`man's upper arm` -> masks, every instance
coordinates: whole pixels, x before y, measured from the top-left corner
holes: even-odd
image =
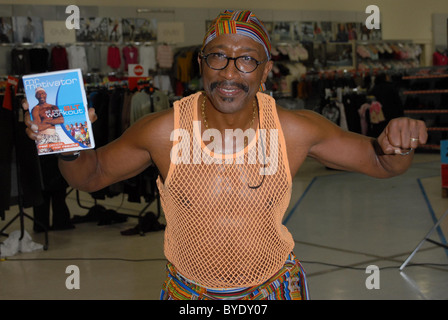
[[[97,150],[97,159],[101,175],[107,178],[110,184],[116,182],[130,178],[140,173],[153,163],[157,165],[163,171],[165,165],[169,164],[169,160],[170,148],[172,144],[170,140],[170,134],[174,126],[174,114],[170,108],[164,111],[148,115],[140,119],[124,132],[120,138]]]
[[[128,130],[119,138],[105,146],[98,149],[97,151],[98,163],[100,167],[102,175],[111,179],[111,184],[134,176],[141,172],[151,164],[151,159],[148,145],[145,141],[145,137],[148,139],[145,133],[145,129],[137,125]]]
[[[329,167],[342,170],[360,172],[371,175],[376,175],[379,168],[376,153],[373,144],[373,139],[356,133],[344,130],[319,114],[313,113],[307,113],[305,116],[309,133],[312,137],[311,143],[308,155]]]

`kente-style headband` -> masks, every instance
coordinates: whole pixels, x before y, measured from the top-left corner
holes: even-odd
[[[269,36],[263,24],[252,12],[247,10],[241,11],[226,10],[226,11],[220,13],[216,19],[212,23],[206,33],[203,42],[202,51],[208,43],[220,35],[225,34],[237,34],[249,37],[262,45],[265,50],[267,58],[270,60],[271,56],[271,45]]]

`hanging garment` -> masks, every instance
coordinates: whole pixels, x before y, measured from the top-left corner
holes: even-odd
[[[148,46],[144,45],[139,48],[139,63],[148,68],[148,70],[153,70],[154,72],[157,68],[156,63],[156,51],[154,46]]]
[[[98,118],[92,125],[92,129],[94,134],[96,147],[100,147],[105,145],[109,142],[109,114],[108,110],[109,102],[109,96],[106,90],[102,89],[94,92],[89,92],[89,106],[94,107]]]
[[[12,166],[11,164],[13,159],[12,154],[14,145],[13,136],[13,115],[12,111],[4,108],[0,108],[0,135],[2,138],[2,151],[0,155],[0,217],[4,217],[4,211],[9,209],[10,205],[12,170],[11,172]]]
[[[51,51],[50,64],[50,70],[55,71],[68,69],[68,57],[67,52],[65,47],[59,46],[54,46]]]
[[[366,118],[366,114],[368,111],[370,107],[370,105],[369,103],[365,103],[363,104],[362,104],[358,111],[360,116],[361,132],[363,135],[367,135],[368,133],[368,123]]]
[[[139,52],[137,48],[132,46],[125,46],[122,50],[124,62],[124,65],[125,71],[128,71],[128,65],[131,64],[137,64],[139,61]]]
[[[66,190],[68,185],[59,170],[58,165],[58,160],[56,155],[49,155],[45,156],[39,157],[39,161],[43,183],[43,204],[33,206],[34,222],[33,230],[37,232],[41,232],[49,229],[50,227],[54,230],[60,230],[71,229],[73,227],[70,221],[70,212],[66,202]],[[52,222],[50,225],[50,206],[52,209]],[[45,230],[41,228],[45,226]]]
[[[166,94],[172,93],[173,91],[170,78],[168,75],[156,75],[154,78],[153,82],[155,87]]]
[[[369,111],[370,117],[370,122],[373,124],[377,124],[383,121],[385,121],[385,119],[384,115],[382,111],[382,104],[377,101],[375,101],[371,103]]]
[[[448,65],[448,55],[442,52],[436,51],[433,55],[433,65],[435,66],[439,66]]]
[[[123,94],[123,102],[121,119],[122,123],[121,125],[122,129],[122,133],[123,132],[130,126],[130,122],[131,104],[133,93],[128,90],[125,90]]]
[[[145,115],[150,113],[157,112],[170,108],[170,105],[168,96],[159,90],[155,90],[153,93],[149,94],[143,91],[139,92],[136,92],[132,98],[131,105],[130,123],[132,124]]]
[[[156,55],[158,66],[161,68],[171,68],[173,64],[173,54],[171,46],[167,45],[159,45],[157,48],[157,57]]]
[[[382,107],[381,109],[384,115],[385,120],[388,121],[394,118],[400,117],[404,116],[404,110],[402,101],[397,86],[392,82],[386,81],[386,82],[375,84],[371,92],[371,95],[375,96],[376,101],[380,103]]]
[[[361,133],[360,114],[359,116],[358,110],[365,101],[365,95],[355,93],[353,94],[347,94],[343,96],[343,101],[345,108],[346,115],[348,128],[351,132]]]
[[[93,45],[94,46],[90,46],[86,47],[86,49],[87,63],[89,67],[89,71],[97,72],[100,71],[102,62],[101,51],[97,46]]]
[[[68,60],[70,69],[78,68],[81,69],[82,73],[87,73],[88,69],[86,52],[84,47],[74,45],[67,48]]]
[[[191,80],[192,76],[192,63],[193,65],[192,58],[194,53],[190,51],[186,52],[185,52],[177,57],[176,62],[177,79],[183,83],[187,83]]]
[[[9,206],[17,203],[18,190],[12,186],[17,186],[20,182],[22,198],[22,204],[25,209],[42,203],[42,184],[35,142],[27,136],[25,131],[26,125],[22,122],[18,122],[14,118],[12,111],[4,108],[0,108],[0,135],[2,138],[2,152],[0,152],[0,211],[8,210]],[[17,170],[19,170],[19,175],[17,178]],[[17,158],[14,156],[17,151]]]
[[[348,131],[348,126],[346,116],[345,108],[343,103],[337,101],[336,104],[340,111],[340,115],[339,126],[343,129],[347,131]]]
[[[109,105],[108,109],[109,113],[109,141],[115,140],[121,135],[122,131],[122,126],[121,128],[122,120],[121,121],[123,103],[124,93],[123,95],[124,89],[114,89],[109,94]]]
[[[107,65],[113,69],[117,69],[120,67],[121,63],[120,51],[119,48],[113,45],[108,48],[107,61]]]
[[[336,124],[339,125],[340,117],[340,110],[335,104],[331,103],[329,103],[323,107],[322,112],[321,112],[323,116],[331,121]]]
[[[42,73],[48,71],[49,63],[49,51],[45,48],[33,48],[31,49],[30,50],[30,71],[33,73]]]
[[[29,51],[28,49],[18,48],[14,48],[11,52],[11,60],[12,74],[17,75],[25,75],[30,73],[31,69],[31,64],[30,60]]]

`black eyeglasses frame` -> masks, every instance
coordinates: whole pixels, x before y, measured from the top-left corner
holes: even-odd
[[[260,65],[270,60],[266,59],[262,61],[259,61],[256,59],[246,55],[235,57],[228,57],[227,55],[215,52],[210,52],[212,53],[204,54],[203,52],[199,54],[200,58],[205,60],[207,66],[213,70],[217,70],[217,71],[226,69],[229,64],[229,61],[232,60],[234,61],[234,64],[236,68],[239,72],[246,73],[251,73],[255,71],[258,67]],[[236,63],[236,60],[242,58],[249,58],[254,61],[255,61],[256,65],[254,69],[251,71],[243,71],[239,69]],[[220,68],[215,68],[211,67],[207,60],[207,58],[212,55],[219,55],[224,57],[228,60],[224,67]]]

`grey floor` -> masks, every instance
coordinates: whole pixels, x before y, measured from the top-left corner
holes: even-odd
[[[417,154],[411,169],[402,176],[386,180],[374,179],[356,174],[329,170],[311,160],[307,161],[295,178],[291,203],[284,221],[296,241],[295,253],[301,259],[306,271],[311,298],[319,300],[393,300],[448,299],[448,250],[426,241],[403,270],[398,269],[448,207],[448,198],[441,198],[440,157],[436,154]],[[163,231],[147,233],[143,235],[124,236],[119,232],[136,226],[136,219],[130,217],[127,222],[100,226],[95,223],[78,223],[75,229],[66,231],[50,231],[48,249],[13,255],[0,262],[0,300],[14,299],[158,299],[161,285],[164,279]],[[145,204],[132,203],[120,196],[96,202],[120,213],[137,214]],[[67,200],[72,215],[84,215],[88,212],[78,204],[75,192],[71,192]],[[432,235],[431,239],[445,244],[448,233],[448,217]],[[73,275],[67,268],[75,265],[79,271],[79,289],[67,290],[66,281]],[[36,244],[45,244],[44,233],[33,233],[31,222],[25,218],[25,230]],[[89,207],[95,204],[89,194],[80,193],[80,205]],[[17,213],[18,207],[13,207],[6,214],[6,221],[0,221],[0,229]],[[20,229],[19,219],[6,230],[9,234]],[[374,273],[365,272],[368,266],[376,266],[378,271]],[[155,203],[147,211],[156,211]],[[366,283],[378,286],[368,289]],[[25,212],[32,215],[32,211],[29,207]],[[0,243],[8,238],[0,237]]]

